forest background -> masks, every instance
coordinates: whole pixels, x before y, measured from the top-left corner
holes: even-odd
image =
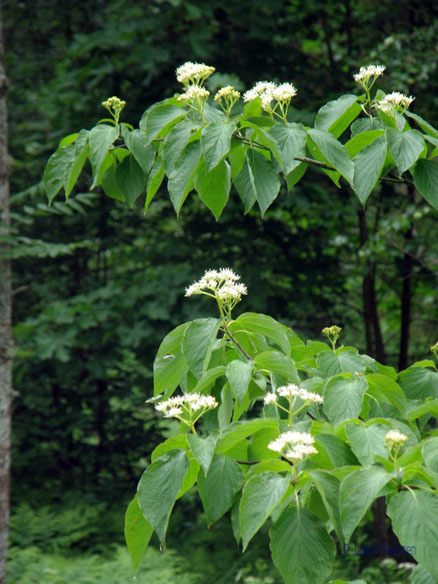
[[[438,8],[429,2],[335,1],[297,1],[179,0],[82,2],[50,1],[20,2],[12,0],[3,6],[6,65],[10,82],[9,101],[13,246],[14,328],[17,347],[14,372],[12,506],[9,583],[115,582],[130,581],[130,563],[123,549],[123,511],[156,443],[174,431],[171,423],[161,421],[144,401],[152,395],[152,362],[163,336],[181,322],[208,314],[207,304],[184,302],[184,289],[208,268],[232,266],[252,292],[240,309],[266,313],[293,327],[302,337],[318,338],[323,327],[336,323],[344,328],[343,340],[385,363],[401,368],[427,356],[438,329],[436,212],[406,188],[385,183],[370,199],[365,212],[350,191],[336,188],[323,173],[312,171],[290,194],[282,193],[263,219],[254,211],[244,216],[238,196],[232,198],[219,222],[194,198],[187,202],[178,222],[167,196],[157,196],[145,217],[140,200],[132,210],[90,189],[86,178],[69,202],[47,206],[41,183],[44,166],[62,136],[81,127],[89,128],[105,115],[100,102],[114,94],[127,101],[126,119],[138,119],[148,106],[179,91],[174,69],[186,60],[202,61],[221,71],[211,78],[210,90],[230,83],[242,91],[259,80],[292,81],[299,91],[294,103],[297,119],[310,124],[320,106],[341,93],[355,91],[352,76],[362,64],[384,64],[387,68],[379,87],[416,96],[410,109],[437,125]],[[225,564],[229,566],[223,581],[276,582],[278,577],[269,563],[266,534],[261,533],[247,553],[241,556],[225,523],[207,531],[196,499],[181,506],[171,526],[170,549],[163,558],[153,546],[137,579],[160,583],[178,578],[185,583],[205,583]],[[345,559],[351,577],[363,574],[366,563]],[[367,577],[388,582],[386,568]],[[375,507],[375,529],[363,539],[376,537],[379,512]]]

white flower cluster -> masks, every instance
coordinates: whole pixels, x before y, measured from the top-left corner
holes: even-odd
[[[365,67],[360,67],[359,73],[354,75],[354,80],[362,85],[366,85],[371,77],[376,78],[382,75],[386,68],[385,66],[377,65],[370,65]]]
[[[399,92],[393,92],[388,94],[381,100],[377,102],[375,107],[385,113],[390,114],[388,115],[394,114],[400,111],[404,111],[408,108],[415,98],[411,96],[407,96]]]
[[[195,101],[199,99],[206,99],[210,94],[210,92],[204,88],[197,85],[190,85],[185,92],[179,95],[178,101],[185,102],[191,102]]]
[[[317,453],[317,449],[313,446],[314,442],[313,436],[309,433],[296,431],[291,430],[283,433],[275,440],[268,444],[268,448],[274,451],[282,453],[283,456],[294,462],[298,462],[307,456]]]
[[[281,102],[284,104],[288,104],[293,97],[297,95],[297,91],[293,84],[289,83],[283,83],[277,86],[274,82],[261,81],[263,82],[257,82],[255,86],[243,94],[243,100],[246,102],[250,102],[257,98],[261,99],[262,108],[266,111],[271,111],[271,101]]]
[[[323,403],[323,398],[318,394],[310,392],[303,388],[301,388],[294,384],[287,384],[289,385],[278,387],[277,392],[279,396],[290,398],[294,397],[298,397],[307,403]],[[270,392],[265,395],[264,402],[266,404],[276,403],[277,397],[275,392]]]
[[[222,99],[235,100],[239,99],[240,95],[240,92],[234,89],[234,87],[230,86],[226,86],[217,91],[217,92],[214,98],[214,101],[219,101]]]
[[[195,412],[202,409],[206,411],[214,408],[218,406],[216,399],[212,396],[205,396],[198,393],[194,393],[181,396],[172,397],[162,402],[160,402],[155,405],[155,409],[160,412],[163,412],[165,417],[170,418],[180,416],[183,412],[184,408],[188,412]]]
[[[176,69],[176,73],[177,81],[185,85],[192,83],[198,85],[203,83],[208,77],[214,73],[215,69],[214,67],[208,66],[203,63],[197,63],[187,62],[180,66]]]
[[[247,295],[247,289],[245,285],[237,282],[240,278],[231,268],[224,268],[219,270],[207,270],[202,278],[198,281],[186,288],[185,296],[188,297],[194,294],[205,294],[213,296],[224,303],[236,303],[241,300],[242,295]],[[210,291],[214,293],[211,294],[205,291]]]
[[[408,438],[406,435],[397,430],[390,430],[385,436],[385,446],[389,447],[396,446],[401,446]]]

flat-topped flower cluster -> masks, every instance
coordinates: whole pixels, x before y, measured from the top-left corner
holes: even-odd
[[[294,384],[289,384],[287,385],[278,387],[276,391],[274,391],[267,393],[264,399],[264,404],[270,404],[274,403],[278,400],[278,396],[289,398],[295,398],[297,397],[304,401],[306,404],[315,403],[323,403],[323,398],[321,395],[311,392],[310,392],[303,388],[301,388]]]
[[[260,97],[261,101],[262,109],[269,112],[273,112],[276,106],[272,107],[271,105],[273,101],[284,106],[288,106],[292,98],[297,95],[297,91],[295,87],[292,83],[283,83],[279,85],[272,82],[262,81],[257,83],[254,87],[246,92],[243,96],[244,102],[250,102]]]
[[[228,312],[241,300],[242,296],[247,294],[247,287],[243,284],[238,282],[240,276],[234,273],[233,269],[227,268],[223,268],[218,270],[207,270],[202,278],[198,281],[186,288],[185,296],[188,297],[197,294],[203,294],[215,298],[220,305],[226,308]]]
[[[180,396],[172,397],[162,402],[155,404],[155,409],[160,412],[164,413],[164,416],[168,418],[178,417],[184,413],[184,409],[188,413],[202,411],[203,414],[208,410],[213,409],[218,406],[218,403],[214,397],[209,395],[202,395],[198,393],[193,393]]]
[[[314,437],[310,433],[291,430],[281,434],[278,438],[268,444],[268,448],[274,451],[281,453],[286,458],[294,462],[298,462],[310,455],[317,453],[317,449],[313,446],[315,441]]]

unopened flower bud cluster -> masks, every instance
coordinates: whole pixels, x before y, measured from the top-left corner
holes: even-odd
[[[115,96],[113,96],[102,102],[101,105],[109,111],[114,118],[116,123],[118,123],[119,117],[121,112],[126,105],[126,101],[122,100]]]
[[[394,446],[401,446],[408,438],[406,435],[397,430],[392,430],[388,432],[387,432],[385,436],[385,446],[390,448]]]
[[[318,394],[310,392],[303,388],[301,388],[294,384],[287,384],[289,385],[278,387],[276,391],[267,393],[264,399],[264,404],[269,404],[276,403],[278,396],[289,398],[289,399],[298,397],[302,400],[307,404],[314,403],[323,403],[323,398]]]
[[[291,430],[283,433],[276,439],[268,444],[268,448],[279,453],[293,462],[299,462],[309,455],[317,453],[317,449],[313,446],[314,442],[314,437],[308,433]]]

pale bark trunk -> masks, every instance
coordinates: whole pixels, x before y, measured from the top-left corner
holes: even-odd
[[[9,504],[11,425],[12,368],[13,350],[12,325],[12,305],[11,265],[8,255],[8,243],[2,240],[9,231],[9,174],[7,112],[7,91],[8,83],[4,66],[2,9],[0,0],[0,584],[6,584],[6,556],[8,536]]]

